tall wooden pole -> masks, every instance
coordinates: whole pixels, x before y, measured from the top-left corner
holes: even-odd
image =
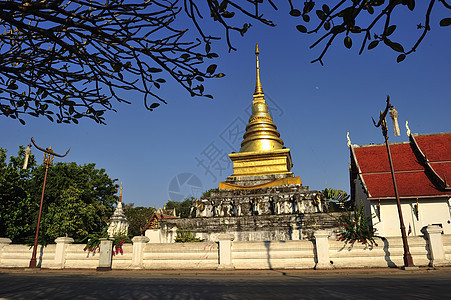
[[[29,268],[36,268],[37,264],[36,256],[37,252],[38,241],[40,225],[41,218],[42,214],[43,202],[45,191],[47,176],[49,167],[53,165],[54,156],[65,157],[69,153],[70,149],[63,155],[58,154],[54,153],[51,147],[44,149],[36,145],[33,138],[31,138],[31,141],[36,148],[44,152],[44,158],[43,162],[46,168],[45,171],[43,186],[41,196],[40,206],[37,224],[36,229],[34,244],[33,248],[32,257],[29,264]]]
[[[388,132],[387,125],[385,117],[386,117],[388,111],[393,107],[390,103],[388,95],[387,98],[387,105],[385,111],[380,113],[380,119],[377,125],[373,118],[373,122],[376,127],[381,127],[383,135],[385,139],[385,143],[388,155],[388,159],[389,161],[392,178],[397,206],[398,213],[401,233],[403,244],[404,253],[403,257],[404,263],[404,268],[410,268],[415,267],[410,252],[406,234],[405,229],[401,207],[394,170],[391,153],[388,140]]]
[[[391,172],[394,188],[395,195],[397,203],[397,207],[400,224],[400,228],[402,237],[404,253],[403,257],[404,263],[404,267],[415,267],[413,262],[408,243],[404,224],[399,195],[398,192],[396,180],[394,170],[390,149],[388,141],[388,136],[385,135],[385,140]]]
[[[43,202],[45,191],[47,176],[49,165],[48,163],[45,163],[45,167],[46,167],[41,197],[40,206],[37,224],[33,249],[32,256],[32,257],[29,264],[29,268],[36,268],[37,262],[36,263],[36,258],[38,242],[40,224],[42,212]]]

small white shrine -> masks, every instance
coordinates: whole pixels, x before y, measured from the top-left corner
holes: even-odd
[[[122,207],[122,181],[121,183],[120,190],[119,201],[115,210],[113,214],[109,220],[109,226],[107,231],[109,236],[112,237],[116,235],[126,235],[128,234],[129,222],[126,217]]]

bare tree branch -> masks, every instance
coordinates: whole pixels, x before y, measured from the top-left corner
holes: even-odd
[[[45,116],[52,121],[77,124],[80,118],[88,118],[100,123],[105,123],[104,111],[115,111],[116,102],[131,103],[124,98],[124,92],[132,90],[141,94],[145,108],[151,111],[167,101],[160,96],[159,89],[168,80],[176,82],[192,96],[213,97],[204,93],[203,80],[225,75],[216,71],[216,64],[207,64],[207,60],[219,57],[211,51],[214,42],[224,37],[229,51],[236,50],[233,44],[233,36],[238,33],[242,37],[255,22],[271,27],[275,26],[274,22],[264,17],[262,12],[277,11],[279,2],[268,0],[140,0],[0,0],[0,115],[17,119],[23,123],[22,115]],[[342,35],[345,48],[352,48],[353,39],[361,38],[359,54],[380,44],[384,44],[399,54],[397,58],[398,63],[417,50],[431,28],[431,16],[434,5],[450,10],[451,6],[446,0],[430,0],[424,12],[425,24],[416,26],[422,31],[409,51],[405,51],[402,44],[391,40],[397,21],[393,12],[401,9],[416,10],[416,0],[365,0],[307,1],[299,2],[288,0],[287,6],[299,32],[319,36],[309,48],[323,47],[318,57],[311,61],[323,64],[323,59],[335,41]],[[213,23],[224,29],[224,35],[211,36],[208,30]],[[451,17],[440,20],[440,26],[451,26]],[[183,17],[191,21],[188,25]]]

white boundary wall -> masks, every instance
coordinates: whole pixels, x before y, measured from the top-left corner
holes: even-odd
[[[403,267],[403,247],[401,238],[393,237],[384,239],[376,238],[378,246],[370,247],[357,243],[350,245],[330,237],[327,231],[319,230],[315,234],[315,240],[233,242],[233,237],[227,234],[218,235],[219,242],[175,243],[149,243],[149,239],[143,236],[133,238],[133,244],[124,244],[123,249],[124,255],[114,255],[112,261],[112,269],[309,269],[391,267]],[[39,246],[37,254],[38,267],[45,268],[60,269],[65,268],[94,269],[99,266],[100,253],[93,254],[83,251],[84,244],[73,244],[73,238],[56,238],[56,243],[45,247]],[[413,261],[416,266],[451,266],[451,235],[443,235],[440,227],[434,225],[426,227],[424,236],[407,237]],[[0,268],[24,268],[28,267],[32,252],[31,246],[11,244],[10,239],[0,238]]]

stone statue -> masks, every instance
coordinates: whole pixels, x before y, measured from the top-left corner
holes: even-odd
[[[252,200],[253,208],[253,215],[260,215],[260,211],[261,205],[262,200],[257,198],[255,198]]]
[[[292,196],[290,199],[291,207],[291,213],[296,213],[298,212],[297,205],[296,196]]]
[[[233,215],[232,211],[233,211],[231,202],[229,201],[223,205],[224,212],[224,216],[231,216]]]
[[[304,207],[303,202],[299,201],[297,201],[297,213],[303,213],[304,211]]]
[[[291,205],[290,201],[284,201],[284,212],[282,213],[287,214],[291,213],[290,212]]]
[[[236,200],[232,203],[234,203],[235,211],[235,216],[240,216],[242,215],[241,210],[241,205],[239,201],[240,200]]]
[[[213,216],[223,216],[222,201],[217,201],[213,200],[212,202],[213,212]]]

